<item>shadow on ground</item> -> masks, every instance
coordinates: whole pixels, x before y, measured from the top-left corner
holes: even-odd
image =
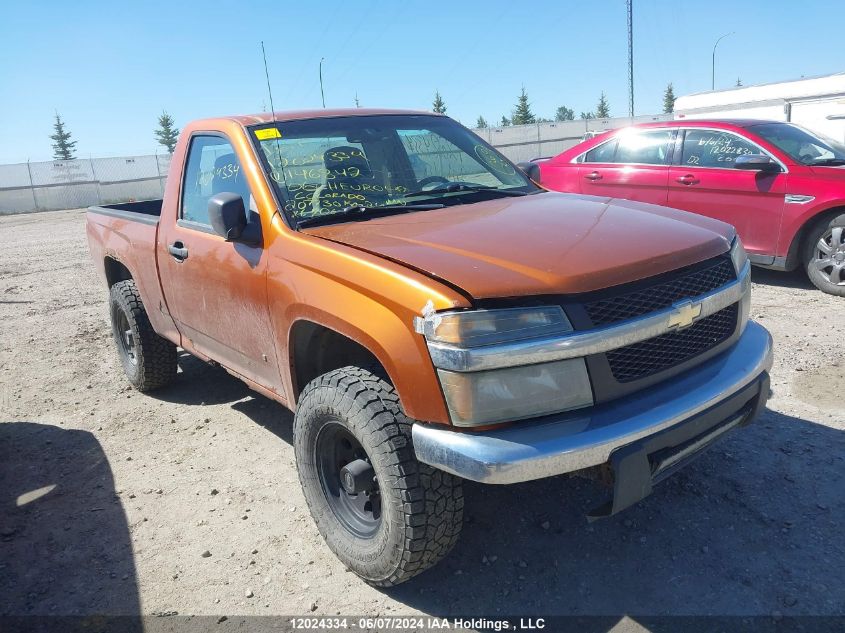
[[[43,615],[118,614],[136,617],[140,612],[139,593],[127,519],[115,489],[111,469],[100,445],[91,433],[30,422],[0,422],[0,597],[0,615]],[[123,619],[124,631],[141,631],[140,619]]]
[[[815,286],[810,282],[804,270],[800,268],[790,272],[778,271],[756,267],[752,267],[752,282],[775,287],[794,288],[811,290],[815,290]]]
[[[713,614],[726,615],[832,615],[845,613],[845,596],[840,573],[845,564],[845,539],[840,538],[845,519],[845,433],[837,429],[767,410],[753,425],[735,432],[683,471],[658,486],[652,496],[616,517],[590,524],[583,515],[602,501],[607,491],[591,481],[562,477],[503,487],[466,483],[466,518],[462,538],[450,556],[434,569],[386,593],[395,600],[431,615],[612,615],[622,613],[645,616]],[[170,401],[188,403],[227,403],[290,444],[292,415],[279,405],[256,394],[222,370],[191,359],[181,359],[187,376],[156,396]]]
[[[841,570],[845,564],[841,526],[845,525],[845,433],[767,410],[756,423],[735,433],[677,475],[659,485],[652,496],[616,517],[589,524],[583,515],[601,500],[604,490],[591,482],[561,477],[511,486],[466,485],[466,520],[462,537],[451,556],[433,570],[386,593],[409,606],[434,615],[480,614],[599,615],[624,613],[650,615],[843,614],[845,607]]]
[[[145,395],[168,402],[189,405],[209,405],[233,403],[254,394],[244,383],[227,373],[223,368],[209,364],[185,352],[180,352],[178,360],[180,370],[175,381],[166,387]]]
[[[208,364],[187,353],[181,352],[179,358],[180,372],[175,382],[164,389],[151,392],[149,396],[169,402],[188,405],[230,404],[232,408],[242,413],[258,424],[288,443],[292,444],[292,430],[293,414],[282,405],[251,390],[245,383],[229,374],[222,368]]]

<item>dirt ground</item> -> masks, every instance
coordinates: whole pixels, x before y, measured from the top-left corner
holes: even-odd
[[[347,572],[324,545],[311,520],[298,484],[291,442],[291,414],[222,371],[185,356],[176,383],[156,395],[140,395],[126,385],[107,326],[106,290],[88,257],[82,211],[0,217],[0,614],[351,614],[360,615],[633,614],[828,615],[845,613],[845,538],[845,411],[845,359],[842,352],[843,301],[814,290],[803,276],[754,270],[753,316],[772,331],[777,346],[772,398],[764,415],[657,488],[653,496],[617,517],[590,524],[584,517],[604,493],[595,483],[564,477],[505,487],[466,484],[467,510],[462,539],[447,561],[416,579],[392,590],[376,590]]]

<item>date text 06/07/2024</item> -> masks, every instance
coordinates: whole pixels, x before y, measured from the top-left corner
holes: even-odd
[[[389,631],[428,630],[475,630],[479,631],[538,630],[545,629],[545,618],[519,618],[516,622],[503,619],[469,618],[393,617],[360,618],[334,617],[296,617],[288,621],[294,630],[332,630],[355,629]]]

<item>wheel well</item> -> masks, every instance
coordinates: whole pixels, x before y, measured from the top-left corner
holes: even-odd
[[[822,221],[829,221],[839,215],[845,214],[845,207],[835,207],[808,218],[796,233],[790,246],[787,256],[786,269],[792,271],[801,265],[801,249],[805,238],[808,232],[818,223]]]
[[[111,257],[106,257],[104,261],[104,265],[106,280],[109,288],[121,281],[129,280],[133,278],[127,267],[121,262]]]
[[[385,369],[372,352],[359,343],[336,331],[316,323],[308,321],[299,321],[294,325],[290,340],[290,347],[293,364],[292,380],[294,392],[297,400],[305,386],[311,381],[321,375],[338,368],[350,365],[367,369],[384,379],[390,381]]]

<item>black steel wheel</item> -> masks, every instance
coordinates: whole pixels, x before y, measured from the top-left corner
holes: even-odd
[[[386,380],[366,370],[349,366],[329,372],[310,382],[302,392],[296,411],[294,425],[294,447],[300,480],[305,498],[318,529],[329,547],[346,566],[369,583],[379,586],[392,586],[403,582],[434,565],[448,553],[457,541],[462,526],[463,496],[460,479],[417,461],[412,447],[411,420],[402,413],[397,392]]]
[[[317,438],[314,458],[318,468],[322,488],[330,507],[340,522],[352,533],[361,538],[372,538],[378,530],[381,522],[381,501],[377,479],[368,455],[356,438],[339,422],[331,422],[323,426]]]
[[[113,334],[120,359],[128,380],[138,390],[144,392],[164,386],[173,380],[177,372],[177,352],[174,344],[158,335],[154,330],[150,322],[134,280],[124,280],[113,285],[110,292],[110,314]]]

